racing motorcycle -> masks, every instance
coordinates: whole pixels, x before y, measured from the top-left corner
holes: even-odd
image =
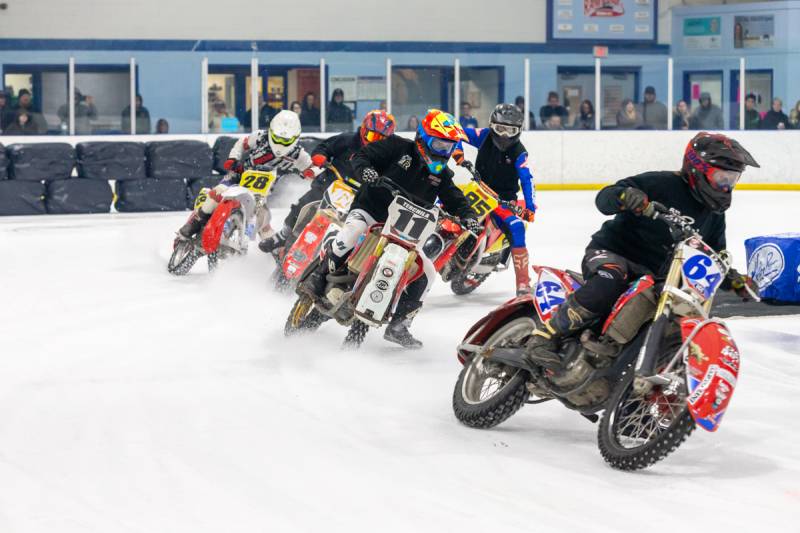
[[[692,226],[693,220],[654,202],[647,214],[667,224],[675,241],[670,267],[664,282],[657,282],[650,274],[635,280],[615,304],[607,319],[560,343],[561,364],[549,369],[526,359],[526,344],[535,328],[551,317],[558,306],[583,283],[579,273],[542,266],[532,267],[538,276],[535,293],[510,300],[472,326],[458,349],[458,358],[463,365],[452,396],[455,416],[468,427],[489,428],[502,423],[526,404],[535,404],[554,399],[596,423],[599,418],[598,443],[602,456],[614,469],[635,470],[651,466],[677,448],[697,426],[712,432],[718,428],[736,386],[739,369],[739,350],[723,321],[709,316],[713,299],[730,268],[729,254],[711,249]]]
[[[374,185],[391,191],[393,197],[386,222],[372,225],[347,260],[347,273],[329,273],[323,294],[320,298],[307,289],[304,282],[322,258],[317,258],[302,275],[296,290],[299,296],[289,314],[284,331],[287,336],[303,331],[315,330],[325,320],[330,318],[349,328],[344,343],[345,347],[358,348],[364,340],[369,327],[379,327],[389,322],[403,290],[424,273],[419,249],[435,229],[439,213],[439,207],[422,205],[412,200],[413,196],[387,177],[381,177]]]
[[[336,176],[336,180],[328,187],[320,201],[310,203],[302,207],[286,245],[272,252],[278,266],[273,274],[273,282],[276,289],[284,290],[295,285],[308,266],[318,255],[323,243],[327,240],[328,236],[336,232],[341,228],[356,194],[358,183],[343,177],[332,164],[325,167]]]
[[[201,256],[207,257],[209,271],[213,271],[218,265],[219,261],[235,255],[243,255],[247,253],[249,241],[254,240],[256,231],[263,237],[267,237],[271,231],[269,224],[270,212],[266,204],[266,200],[276,180],[276,175],[274,171],[247,170],[242,173],[238,185],[228,187],[222,194],[222,200],[216,208],[201,232],[190,240],[176,238],[173,251],[168,264],[168,271],[175,275],[186,275]],[[206,200],[210,189],[202,188],[194,202],[195,212]]]
[[[510,241],[504,231],[496,225],[490,215],[493,210],[499,206],[508,208],[524,221],[529,215],[529,211],[515,202],[503,201],[480,177],[477,171],[473,171],[473,180],[459,186],[484,229],[478,236],[463,229],[459,224],[448,217],[441,217],[437,225],[437,230],[428,240],[423,249],[445,282],[450,282],[451,291],[457,295],[464,295],[472,292],[484,282],[491,274],[508,268],[511,255]]]

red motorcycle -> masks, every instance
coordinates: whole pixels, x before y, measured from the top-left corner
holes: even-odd
[[[490,429],[509,418],[525,404],[535,404],[554,399],[596,422],[599,418],[598,443],[603,458],[616,469],[635,470],[650,466],[676,449],[698,425],[709,431],[717,430],[735,387],[739,370],[739,351],[723,321],[709,316],[713,299],[731,266],[729,254],[712,250],[692,226],[693,219],[654,203],[649,215],[667,224],[675,240],[671,266],[663,283],[648,275],[637,279],[617,301],[606,321],[563,341],[559,351],[563,364],[548,369],[526,359],[526,344],[535,328],[551,317],[560,303],[583,283],[579,273],[547,267],[532,267],[538,276],[535,294],[512,299],[473,325],[458,348],[458,360],[464,365],[454,389],[453,406],[456,417],[467,426]]]

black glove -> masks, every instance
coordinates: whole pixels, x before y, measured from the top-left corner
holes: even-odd
[[[621,210],[631,212],[636,215],[642,215],[650,204],[647,194],[642,190],[632,187],[627,187],[622,191],[618,197],[619,206]]]
[[[372,167],[367,167],[362,171],[361,176],[361,181],[365,184],[369,184],[373,183],[378,180],[379,176],[378,172]]]
[[[753,294],[759,294],[759,288],[749,275],[739,273],[739,272],[734,269],[730,269],[727,275],[732,290],[745,301],[753,301]]]
[[[473,218],[464,218],[460,220],[460,225],[466,230],[476,235],[480,235],[483,229],[481,223],[477,219]]]

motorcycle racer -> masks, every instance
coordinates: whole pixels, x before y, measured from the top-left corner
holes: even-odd
[[[331,137],[324,140],[312,151],[311,160],[316,167],[323,167],[329,162],[344,176],[357,182],[352,170],[351,158],[361,147],[394,134],[396,122],[392,115],[381,110],[373,110],[366,114],[361,125],[355,133],[345,132]],[[327,189],[336,178],[332,171],[324,171],[311,183],[311,188],[292,205],[281,229],[273,236],[263,240],[259,244],[259,248],[267,254],[284,245],[295,224],[303,206],[321,199]]]
[[[313,179],[319,171],[313,168],[311,157],[298,143],[301,130],[300,120],[296,113],[283,109],[271,120],[269,129],[260,131],[239,139],[232,148],[223,166],[228,172],[218,185],[209,192],[207,198],[184,225],[178,231],[178,238],[189,239],[201,231],[222,199],[222,193],[229,187],[238,183],[241,173],[248,169],[287,171],[292,170],[298,171],[307,179]]]
[[[344,268],[348,255],[370,225],[387,220],[389,204],[394,200],[392,194],[384,188],[372,185],[382,176],[387,177],[414,196],[411,200],[432,204],[438,197],[447,211],[462,218],[462,225],[470,231],[480,231],[480,226],[462,192],[452,183],[453,173],[446,165],[455,150],[459,141],[465,138],[464,131],[452,115],[436,109],[429,111],[418,128],[415,140],[409,140],[394,136],[364,146],[352,159],[354,173],[364,185],[360,190],[342,229],[326,250],[323,260],[307,281],[308,290],[319,297],[324,289],[327,275]],[[408,329],[436,275],[433,265],[424,253],[420,252],[419,257],[423,264],[424,274],[408,286],[398,302],[397,307],[383,337],[408,348],[420,348],[423,344],[411,335]]]
[[[503,200],[516,202],[518,189],[522,188],[526,208],[533,214],[536,209],[534,181],[527,164],[529,154],[519,139],[524,119],[523,113],[517,106],[510,104],[498,104],[491,115],[489,128],[465,128],[468,143],[478,149],[475,167],[482,178],[499,196]],[[491,213],[492,220],[510,236],[516,283],[516,292],[518,296],[530,293],[529,256],[525,240],[525,224],[512,211],[505,207],[499,206]],[[470,162],[464,159],[460,164],[466,167],[472,166]],[[532,215],[528,221],[534,221]],[[463,154],[458,158],[463,159]]]
[[[604,215],[615,215],[594,234],[586,250],[582,265],[585,284],[569,296],[542,328],[536,328],[528,345],[528,358],[546,364],[560,363],[556,350],[559,339],[584,328],[592,322],[608,315],[614,303],[633,280],[648,273],[662,278],[668,269],[669,252],[673,241],[666,226],[651,218],[653,210],[650,202],[657,202],[669,208],[674,208],[695,220],[693,224],[708,245],[718,251],[726,249],[725,212],[731,204],[733,190],[746,166],[760,167],[753,157],[736,141],[724,135],[699,132],[686,146],[681,171],[648,172],[624,179],[601,190],[596,197],[596,206]],[[754,285],[750,278],[731,269],[723,288],[735,290],[743,298]]]

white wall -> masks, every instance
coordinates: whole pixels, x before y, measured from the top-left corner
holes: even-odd
[[[0,35],[4,38],[105,39],[172,39],[370,41],[545,42],[546,0],[462,0],[458,2],[422,0],[299,0],[292,2],[268,0],[5,0],[9,9],[0,12]]]
[[[529,166],[537,183],[568,184],[608,183],[646,171],[679,169],[686,145],[696,132],[674,131],[551,131],[524,132],[522,140],[529,152]],[[742,183],[761,184],[800,184],[800,131],[746,131],[729,133],[754,155],[762,168],[750,168],[743,174]],[[0,137],[0,141],[6,146],[16,143],[37,142],[67,142],[74,144],[85,141],[137,141],[141,142],[185,139],[204,140],[212,146],[218,135],[151,135],[127,136],[119,135],[111,137],[76,136],[72,137]],[[466,147],[467,158],[474,160],[477,151],[471,147]]]

